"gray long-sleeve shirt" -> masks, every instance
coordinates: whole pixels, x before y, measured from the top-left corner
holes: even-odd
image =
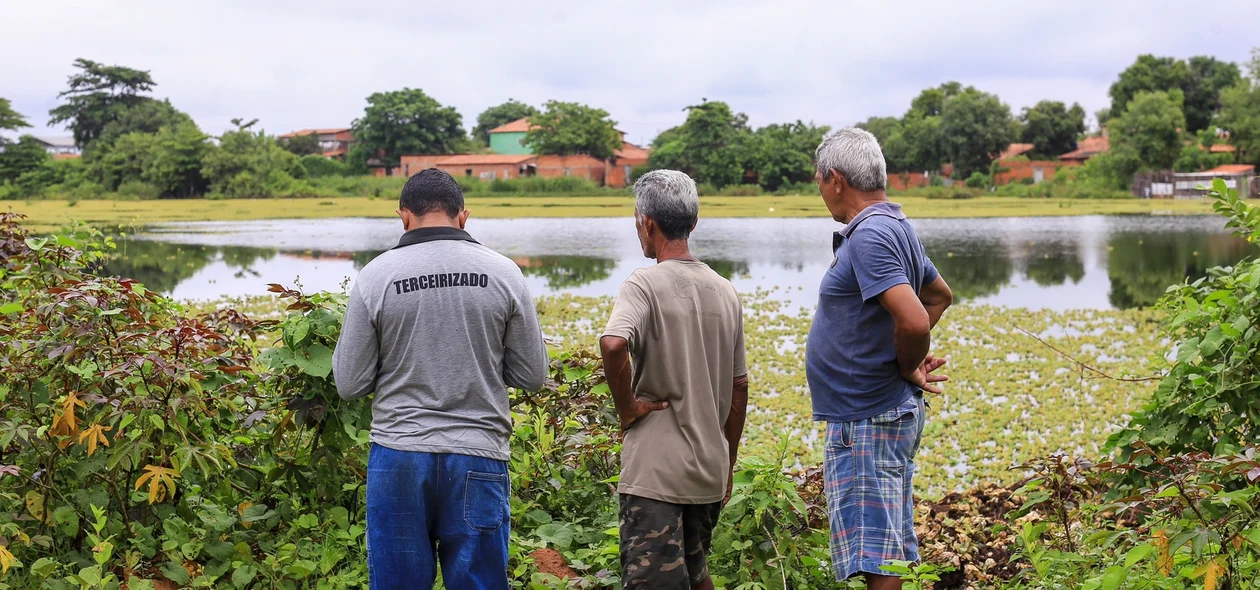
[[[405,233],[397,247],[378,256],[361,271],[355,282],[333,360],[333,372],[340,397],[351,400],[375,392],[371,437],[374,443],[396,450],[461,454],[508,461],[512,424],[506,386],[535,391],[543,385],[549,361],[532,300],[520,269],[509,259],[480,244],[462,230],[446,227],[416,229]]]

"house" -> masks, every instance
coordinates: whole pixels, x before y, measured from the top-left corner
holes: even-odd
[[[583,178],[604,186],[619,188],[627,185],[634,166],[646,165],[650,151],[625,141],[622,131],[622,145],[608,161],[582,154],[564,156],[556,155],[536,155],[523,141],[531,126],[526,117],[489,130],[491,154],[413,155],[401,156],[397,172],[407,177],[427,168],[437,168],[455,176],[473,177],[490,180],[537,176],[546,178],[567,177]]]
[[[322,150],[322,155],[327,158],[344,159],[350,146],[355,142],[351,128],[327,128],[325,129],[306,129],[280,135],[276,138],[283,140],[301,136],[316,135]]]
[[[75,142],[73,137],[57,136],[31,136],[56,160],[79,158],[81,153]]]
[[[1221,166],[1204,172],[1179,173],[1166,170],[1138,174],[1133,177],[1132,193],[1138,198],[1198,198],[1206,195],[1208,189],[1215,179],[1222,179],[1228,188],[1236,190],[1245,198],[1260,198],[1260,178],[1255,177],[1255,165],[1230,164]]]
[[[1218,153],[1237,153],[1237,147],[1232,145],[1222,143],[1218,143],[1213,145],[1208,149],[1209,153],[1217,154]]]
[[[999,185],[1022,181],[1028,178],[1035,184],[1054,177],[1060,167],[1080,165],[1080,162],[1073,160],[1031,160],[1026,157],[1017,159],[1034,150],[1035,145],[1027,143],[1012,143],[1000,154],[998,162],[998,169],[993,182]]]
[[[1090,137],[1078,141],[1077,149],[1059,156],[1059,161],[1070,161],[1078,163],[1082,163],[1096,155],[1107,152],[1110,147],[1109,138],[1105,135],[1100,136]]]

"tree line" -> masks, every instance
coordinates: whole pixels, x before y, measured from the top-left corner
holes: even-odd
[[[415,88],[370,94],[363,114],[350,125],[356,139],[344,162],[325,159],[315,135],[278,139],[257,128],[257,120],[234,119],[234,128],[216,137],[205,134],[187,114],[151,94],[158,85],[147,71],[79,59],[48,120],[69,130],[82,153],[81,160],[53,160],[32,136],[13,142],[0,135],[0,198],[31,197],[50,193],[89,196],[115,193],[144,197],[256,197],[315,194],[309,179],[367,174],[372,167],[397,167],[402,155],[487,152],[491,129],[528,116],[532,125],[524,140],[535,153],[612,158],[623,142],[608,111],[580,103],[549,101],[540,108],[511,99],[479,114],[471,130],[466,132],[460,112]],[[1134,173],[1155,169],[1200,170],[1231,162],[1260,163],[1260,49],[1245,68],[1206,55],[1183,59],[1142,55],[1110,86],[1111,105],[1095,115],[1110,137],[1111,151],[1090,160],[1076,179],[1110,189],[1126,188]],[[998,156],[1012,143],[1032,143],[1031,159],[1052,159],[1073,149],[1086,132],[1086,113],[1080,105],[1044,100],[1015,114],[999,97],[956,81],[923,90],[902,117],[872,117],[858,124],[880,138],[890,173],[936,172],[949,163],[956,178],[977,177],[990,185]],[[705,100],[685,108],[686,121],[656,135],[647,167],[685,170],[703,184],[716,189],[750,184],[767,191],[804,190],[813,177],[813,150],[830,127],[799,121],[750,127],[747,116],[721,101]],[[17,130],[31,125],[0,97],[0,130]],[[1214,153],[1206,149],[1224,141],[1238,148],[1234,153]]]

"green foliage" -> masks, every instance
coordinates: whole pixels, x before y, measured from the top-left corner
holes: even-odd
[[[473,139],[488,147],[490,141],[489,132],[490,130],[516,120],[527,117],[531,117],[539,114],[538,109],[534,106],[519,102],[514,99],[509,99],[508,101],[488,108],[477,116],[476,126],[470,131]]]
[[[788,124],[773,124],[760,128],[746,140],[744,150],[745,168],[755,172],[758,184],[767,191],[775,191],[785,186],[813,181],[815,170],[812,154],[830,128],[796,121]]]
[[[33,136],[23,135],[18,142],[6,145],[0,153],[0,184],[11,182],[16,183],[24,189],[30,188],[27,183],[18,183],[19,179],[24,175],[38,171],[51,161],[51,157],[40,143]]]
[[[23,116],[12,109],[11,103],[8,99],[0,97],[0,130],[14,130],[31,126]]]
[[[987,170],[990,164],[1014,139],[1011,113],[1009,107],[1001,102],[997,97],[969,87],[946,101],[941,111],[940,132],[945,151],[956,170],[965,177],[977,171]]]
[[[621,134],[615,128],[616,122],[609,119],[609,114],[604,110],[577,103],[548,101],[543,112],[531,117],[532,128],[526,133],[523,143],[529,146],[535,154],[560,155],[586,154],[598,159],[604,160],[612,158],[616,150],[622,147]]]
[[[88,162],[109,152],[118,138],[131,133],[155,134],[164,128],[174,128],[182,126],[196,126],[190,116],[176,109],[166,100],[161,101],[145,99],[121,111],[117,118],[104,126],[98,138],[91,143],[84,152],[84,157]]]
[[[453,153],[467,146],[467,138],[462,127],[462,117],[454,107],[444,106],[420,89],[406,88],[396,91],[374,93],[367,98],[368,104],[362,117],[354,121],[352,125],[359,159],[371,165],[397,167],[400,156],[412,154],[440,154]]]
[[[1239,148],[1239,161],[1260,164],[1260,77],[1250,81],[1245,81],[1223,91],[1221,95],[1221,108],[1215,123],[1230,131],[1230,143]]]
[[[1085,110],[1075,102],[1069,110],[1062,102],[1045,100],[1039,102],[1033,107],[1025,107],[1020,116],[1021,129],[1019,141],[1034,144],[1033,155],[1038,159],[1054,159],[1058,156],[1076,149],[1077,139],[1085,130]]]
[[[1241,78],[1238,65],[1205,56],[1196,56],[1187,61],[1169,57],[1158,58],[1152,55],[1140,55],[1134,64],[1121,73],[1109,91],[1112,99],[1110,117],[1118,117],[1132,108],[1132,104],[1142,93],[1180,91],[1184,98],[1185,128],[1192,133],[1207,128],[1220,104],[1220,91],[1237,85]]]
[[[300,157],[314,155],[322,155],[323,151],[318,135],[314,133],[310,133],[280,139],[279,142],[282,147],[291,153]]]
[[[313,153],[301,157],[298,162],[299,166],[303,169],[305,178],[320,178],[334,176],[345,176],[347,171],[347,166],[344,162],[330,158],[326,158],[317,153]]]
[[[103,132],[108,125],[124,117],[127,111],[137,106],[155,100],[140,94],[150,91],[156,85],[148,72],[115,65],[109,66],[79,57],[72,65],[81,71],[70,76],[68,82],[68,88],[57,96],[65,101],[50,111],[50,125],[64,124],[72,131],[77,145],[86,150]]]
[[[270,197],[304,192],[303,187],[291,176],[299,169],[296,156],[279,146],[275,139],[261,131],[255,132],[249,129],[256,121],[245,123],[238,119],[232,122],[238,126],[236,130],[225,132],[219,139],[218,145],[208,150],[202,160],[202,172],[213,195],[225,197]]]
[[[131,132],[113,139],[107,150],[96,150],[97,154],[87,163],[89,175],[108,190],[117,190],[127,183],[142,182],[155,188],[159,196],[190,197],[203,194],[207,184],[202,175],[203,158],[212,150],[207,137],[189,119],[158,130],[154,133]],[[96,142],[97,147],[104,143],[103,139]]]
[[[682,126],[661,134],[669,140],[655,149],[649,157],[649,165],[655,169],[665,168],[679,170],[690,174],[700,183],[705,183],[717,188],[740,183],[744,176],[745,148],[749,134],[747,116],[742,113],[734,113],[725,102],[704,100],[701,104],[687,107],[688,116]]]
[[[968,188],[979,189],[986,189],[993,185],[992,177],[980,171],[975,171],[966,179],[965,183]]]
[[[1256,301],[1260,287],[1260,263],[1249,259],[1232,267],[1209,269],[1209,276],[1192,283],[1172,286],[1159,304],[1168,317],[1164,327],[1168,337],[1177,343],[1175,361],[1149,404],[1122,430],[1109,438],[1108,445],[1119,450],[1127,461],[1140,448],[1149,448],[1161,456],[1199,451],[1227,454],[1238,452],[1260,425],[1260,369],[1253,360],[1260,347],[1260,307]],[[1249,206],[1217,179],[1211,195],[1217,200],[1216,209],[1230,220],[1228,224],[1253,243],[1260,241],[1260,209]]]
[[[1134,174],[1141,171],[1173,168],[1183,149],[1182,129],[1186,126],[1182,108],[1183,97],[1179,89],[1168,92],[1141,92],[1130,102],[1128,110],[1112,118],[1109,124],[1111,148],[1108,152],[1090,159],[1082,172],[1082,177],[1118,189],[1127,188]]]
[[[1177,159],[1173,164],[1172,169],[1178,172],[1198,172],[1208,170],[1221,165],[1233,163],[1234,157],[1231,153],[1212,153],[1202,146],[1191,144],[1183,147]]]

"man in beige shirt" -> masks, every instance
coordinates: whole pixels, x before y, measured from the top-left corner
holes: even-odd
[[[741,304],[733,285],[689,253],[688,238],[697,223],[699,202],[694,181],[682,172],[663,170],[646,173],[635,183],[637,231],[645,257],[657,259],[657,265],[635,271],[622,286],[600,343],[608,380],[624,434],[619,510],[623,588],[647,590],[712,590],[706,559],[718,515],[730,495],[732,476],[745,419],[748,391]]]

